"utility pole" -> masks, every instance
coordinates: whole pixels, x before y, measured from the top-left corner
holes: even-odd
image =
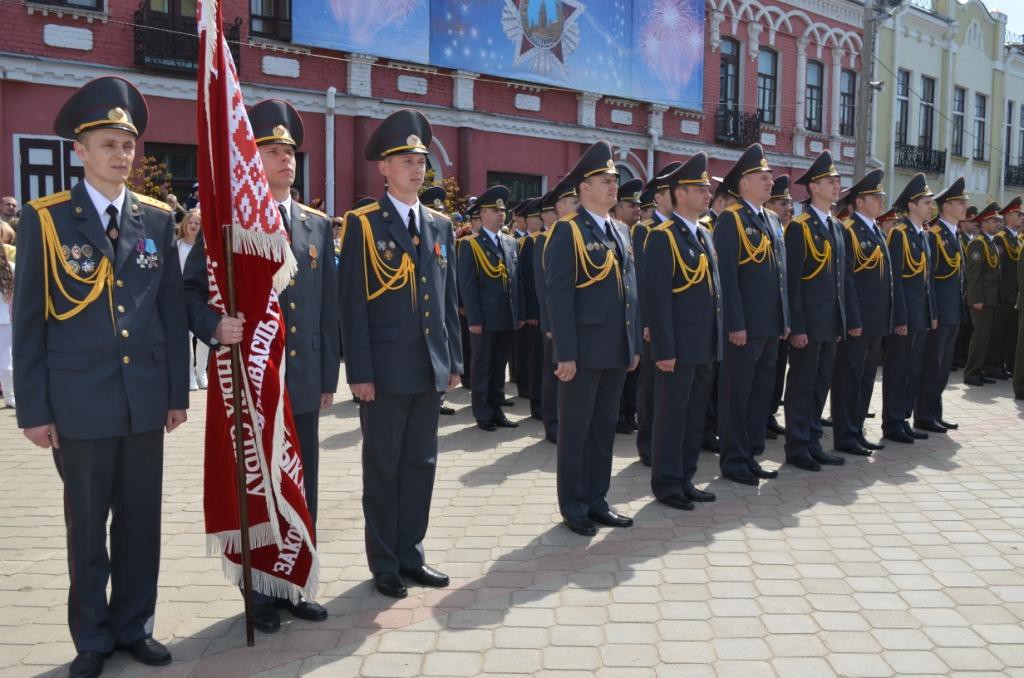
[[[861,66],[858,83],[857,92],[855,165],[854,178],[858,179],[865,174],[867,156],[870,148],[869,137],[873,90],[870,84],[873,78],[875,48],[879,23],[878,19],[877,0],[864,0],[863,23],[864,27],[863,46],[861,57]]]

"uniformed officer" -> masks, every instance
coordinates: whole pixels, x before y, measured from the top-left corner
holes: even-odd
[[[540,398],[539,391],[539,382],[534,384],[534,371],[540,368],[539,362],[535,362],[533,358],[535,354],[540,358],[541,348],[539,336],[539,325],[534,323],[525,323],[514,332],[514,356],[511,361],[517,366],[517,395],[529,401],[531,417],[539,419]],[[532,267],[524,264],[522,254],[527,241],[532,234],[540,232],[543,227],[542,197],[536,197],[524,201],[523,213],[525,231],[514,239],[517,246],[519,267],[527,269],[519,271],[520,284],[524,300],[524,317],[525,315],[525,297],[527,289],[527,277],[532,277]]]
[[[942,398],[953,363],[958,332],[964,327],[964,262],[965,252],[958,234],[958,225],[965,216],[967,201],[964,178],[960,177],[934,198],[939,214],[933,222],[928,234],[928,246],[931,252],[932,266],[930,272],[938,324],[928,335],[921,381],[914,410],[914,418],[919,422],[932,422],[945,429],[957,429],[958,424],[943,413]]]
[[[785,445],[786,463],[805,470],[819,472],[821,465],[842,465],[846,460],[821,449],[821,416],[832,377],[837,343],[847,334],[846,311],[846,257],[841,228],[829,211],[840,195],[840,176],[828,151],[823,151],[795,183],[805,186],[808,193],[805,211],[789,223],[785,233],[787,262],[787,288],[791,321],[788,358],[789,366],[785,389],[786,440]],[[860,328],[850,328],[850,334],[860,335]]]
[[[846,309],[848,328],[861,328],[860,336],[853,336],[850,332],[838,343],[830,397],[834,445],[837,450],[852,454],[866,455],[885,446],[866,440],[863,421],[867,418],[878,366],[881,360],[882,340],[893,331],[893,287],[891,259],[884,235],[875,220],[886,211],[885,194],[881,186],[885,171],[877,169],[869,171],[846,192],[841,201],[850,208],[851,214],[845,222],[844,246],[848,272]]]
[[[966,276],[966,301],[970,309],[973,329],[964,376],[964,383],[974,386],[995,382],[987,373],[987,363],[996,309],[1000,306],[1000,279],[1003,274],[1000,261],[1002,254],[1000,245],[994,237],[1001,227],[1002,221],[997,203],[989,203],[974,219],[980,226],[981,234],[970,242],[967,249]]]
[[[118,77],[103,77],[86,83],[66,101],[53,124],[57,136],[72,140],[85,177],[73,189],[28,202],[18,225],[18,267],[13,304],[13,354],[18,426],[35,445],[51,449],[63,486],[69,577],[68,624],[78,654],[69,668],[73,678],[99,676],[106,658],[116,649],[126,649],[139,663],[167,665],[172,657],[164,646],[152,638],[160,554],[163,436],[185,421],[188,404],[187,322],[171,207],[125,188],[148,115],[145,101],[134,85]],[[106,522],[112,514],[108,551]]]
[[[375,203],[347,215],[340,269],[341,328],[347,355],[346,375],[353,392],[361,399],[360,420],[363,437],[363,503],[367,556],[377,591],[398,599],[408,595],[402,576],[424,586],[444,587],[450,578],[425,564],[422,542],[426,532],[437,457],[438,410],[442,394],[456,385],[462,372],[452,225],[449,219],[420,204],[417,195],[426,174],[426,154],[433,137],[429,121],[418,111],[403,108],[386,118],[368,140],[364,157],[375,164],[386,181],[386,193]]]
[[[922,173],[916,173],[892,205],[904,217],[888,234],[887,243],[891,256],[894,287],[894,333],[884,339],[882,432],[886,439],[902,443],[927,438],[928,434],[911,427],[908,419],[912,413],[919,389],[928,331],[938,326],[934,306],[934,295],[929,274],[933,266],[924,227],[934,210],[934,197]],[[945,432],[936,422],[916,422],[924,430]]]
[[[523,291],[518,259],[518,246],[515,239],[501,232],[510,191],[504,186],[499,185],[490,188],[479,196],[476,204],[481,216],[482,229],[476,236],[466,241],[460,249],[457,280],[466,313],[472,347],[472,411],[478,427],[492,432],[498,427],[515,428],[518,424],[508,419],[501,408],[504,401],[503,388],[506,368],[513,348],[514,332],[524,325]]]
[[[650,352],[655,362],[652,461],[652,491],[658,501],[677,509],[692,510],[695,502],[714,501],[715,494],[695,488],[693,483],[700,450],[707,399],[712,387],[712,361],[721,358],[723,343],[721,298],[715,252],[710,231],[699,224],[700,217],[706,212],[711,196],[706,153],[700,152],[666,176],[660,176],[656,179],[667,184],[672,208],[671,217],[652,229],[646,239],[642,270],[642,289],[645,329],[649,334]]]
[[[636,368],[639,361],[640,333],[633,250],[626,226],[608,216],[617,199],[617,174],[610,144],[602,140],[589,147],[568,175],[579,194],[580,209],[557,222],[549,234],[543,255],[546,300],[559,380],[557,480],[560,511],[569,530],[586,536],[597,534],[595,523],[615,527],[631,527],[633,520],[614,512],[608,505],[606,495],[609,486],[618,407],[626,372]]]
[[[451,219],[451,215],[448,214],[445,205],[447,198],[447,192],[443,186],[433,186],[423,190],[420,194],[420,199],[421,203]],[[439,411],[441,415],[447,416],[451,416],[455,414],[455,410],[446,404],[443,395]],[[456,244],[456,252],[458,252],[458,247]]]
[[[291,189],[295,179],[296,153],[303,140],[304,132],[300,115],[288,102],[269,98],[249,108],[249,118],[270,188],[289,236],[290,246],[297,263],[297,272],[279,298],[286,328],[285,378],[302,459],[306,501],[315,529],[318,510],[319,425],[320,410],[330,407],[338,384],[340,360],[340,338],[338,329],[337,274],[331,219],[324,213],[302,204],[292,198]],[[205,249],[200,243],[190,254],[184,269],[191,329],[202,341],[216,341],[215,330],[222,317],[209,307]],[[326,608],[313,601],[302,599],[297,603],[253,591],[254,626],[262,632],[273,633],[280,629],[279,606],[287,609],[296,617],[310,621],[322,621],[327,618]]]
[[[766,438],[775,439],[780,435],[785,435],[785,428],[780,425],[776,419],[779,408],[782,404],[789,345],[789,341],[779,341],[774,388],[769,416],[766,426]],[[780,175],[774,179],[771,196],[765,206],[779,216],[779,221],[785,231],[793,216],[793,202],[790,192],[790,177],[786,175]]]
[[[1020,259],[1022,247],[1019,237],[1022,214],[1021,196],[1017,196],[1005,205],[1000,211],[1004,224],[995,237],[1001,248],[1001,269],[1003,273],[1000,279],[1000,307],[996,310],[993,331],[993,337],[990,347],[989,365],[993,367],[994,377],[1001,379],[1008,379],[1012,376],[1017,332],[1017,311],[1015,307],[1019,289],[1016,273],[1017,263]]]
[[[966,364],[967,356],[972,330],[970,315],[964,300],[961,315],[961,323],[958,333],[954,354],[953,367],[962,369]],[[964,276],[964,269],[967,247],[970,241],[979,234],[977,225],[973,220],[977,213],[977,206],[969,205],[961,219],[957,222],[958,238],[964,259],[961,266],[961,276]],[[961,287],[961,299],[965,290],[965,282]]]
[[[742,484],[757,486],[760,479],[777,478],[777,471],[763,470],[755,456],[764,449],[765,426],[771,402],[779,340],[788,338],[789,316],[784,260],[782,256],[781,226],[776,215],[762,208],[770,196],[773,182],[770,168],[759,143],[747,148],[723,180],[723,186],[740,199],[719,215],[714,228],[714,245],[718,253],[725,327],[728,335],[719,374],[718,429],[721,440],[720,467],[724,477]]]
[[[540,313],[537,290],[537,278],[534,271],[535,248],[538,238],[549,223],[553,224],[556,219],[554,205],[545,206],[544,199],[548,195],[531,200],[533,204],[528,208],[527,233],[518,243],[519,251],[518,257],[519,273],[523,295],[524,324],[517,334],[517,346],[521,351],[521,362],[524,366],[530,405],[530,416],[542,421],[542,387],[544,367],[543,346],[540,324]]]
[[[558,378],[554,375],[557,365],[554,359],[554,350],[551,334],[550,319],[547,310],[543,263],[543,252],[547,237],[556,222],[575,212],[578,206],[578,198],[575,186],[569,181],[563,180],[550,192],[542,198],[542,209],[550,204],[553,208],[554,218],[537,238],[533,253],[533,261],[534,285],[537,296],[540,327],[543,340],[543,369],[541,399],[541,410],[546,439],[553,443],[557,443],[558,420]]]
[[[654,191],[646,187],[641,193],[640,201],[641,217],[641,221],[647,221],[652,220],[656,205],[654,201]]]
[[[471,377],[472,351],[470,335],[464,304],[461,297],[461,292],[458,292],[458,312],[460,324],[460,333],[462,349],[463,371],[461,378],[461,383],[464,388],[471,389]],[[473,197],[473,202],[467,207],[466,216],[469,222],[468,232],[459,237],[455,243],[456,258],[460,255],[463,245],[468,239],[476,236],[480,229],[479,213],[476,207],[476,199]],[[453,265],[457,264],[456,260]]]
[[[626,225],[629,230],[637,264],[642,252],[642,241],[638,244],[635,238],[641,218],[640,196],[645,184],[639,179],[631,179],[624,182],[619,186],[617,203],[612,213],[613,217]],[[643,368],[642,362],[637,369],[627,373],[619,409],[617,433],[628,434],[637,430],[638,426],[637,418],[638,378]],[[640,273],[637,265],[638,281]]]
[[[639,459],[644,466],[651,466],[653,433],[653,425],[655,414],[655,376],[657,371],[651,350],[649,330],[647,326],[644,294],[639,294],[638,301],[641,325],[644,329],[640,364],[634,372],[638,374],[636,393],[637,433],[636,443]],[[644,187],[642,191],[651,193],[655,207],[649,220],[638,222],[631,230],[638,281],[643,279],[642,259],[646,240],[651,228],[671,220],[672,212],[671,185],[666,178],[683,165],[680,161],[674,161],[660,169]]]

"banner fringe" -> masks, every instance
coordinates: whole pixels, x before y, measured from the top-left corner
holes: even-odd
[[[227,553],[236,554],[241,553],[241,530],[231,530],[207,535],[207,556],[219,556]],[[254,550],[276,544],[276,540],[273,531],[273,527],[269,521],[259,525],[249,527],[250,550]]]
[[[271,261],[283,263],[281,267],[275,272],[272,282],[275,292],[283,291],[297,271],[298,266],[287,239],[280,235],[252,229],[246,229],[236,223],[232,229],[232,250],[239,253],[258,256]]]

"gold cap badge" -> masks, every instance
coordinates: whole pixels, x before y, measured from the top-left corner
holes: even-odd
[[[417,135],[413,134],[408,137],[406,141],[407,146],[412,147],[419,147],[423,146],[421,139]]]
[[[108,117],[110,121],[118,123],[127,122],[129,118],[127,112],[123,109],[119,107],[116,107],[108,111]]]
[[[287,128],[283,125],[278,125],[273,128],[272,133],[274,137],[282,138],[286,138],[290,136]]]

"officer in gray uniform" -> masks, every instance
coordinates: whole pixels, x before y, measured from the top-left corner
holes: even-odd
[[[830,152],[824,151],[816,158],[808,169],[795,183],[806,186],[809,195],[804,212],[790,222],[785,231],[787,262],[787,287],[791,319],[788,356],[789,370],[785,385],[786,463],[805,470],[818,471],[822,465],[842,465],[846,460],[823,450],[820,441],[822,434],[821,417],[832,376],[837,342],[846,334],[846,260],[841,227],[829,211],[840,195],[840,180]]]
[[[78,653],[69,670],[74,678],[100,676],[105,658],[116,649],[126,649],[138,662],[163,666],[172,660],[166,648],[152,638],[160,555],[161,505],[164,434],[185,421],[188,404],[187,320],[170,206],[125,188],[136,150],[137,139],[145,130],[149,116],[144,98],[132,84],[118,77],[103,77],[85,84],[65,102],[53,126],[58,136],[74,140],[75,155],[83,162],[84,178],[73,189],[28,202],[19,221],[19,256],[13,307],[13,353],[18,425],[35,445],[51,449],[63,486],[69,576],[68,625]],[[106,524],[111,517],[109,553]]]
[[[447,198],[447,192],[443,186],[433,186],[421,191],[420,198],[421,203],[435,211],[450,217],[445,207],[445,203]],[[451,416],[455,414],[454,408],[448,406],[442,397],[441,405],[439,409],[439,413],[444,416]],[[367,205],[374,200],[371,198],[367,198]],[[458,252],[458,246],[456,246],[456,252]],[[357,205],[360,207],[364,205]]]
[[[402,576],[423,586],[444,587],[450,578],[425,564],[422,541],[426,533],[437,458],[438,410],[443,393],[457,384],[463,367],[456,284],[454,236],[450,219],[421,205],[416,197],[426,174],[426,154],[433,137],[430,124],[420,112],[403,108],[384,119],[364,148],[366,161],[374,162],[386,181],[386,192],[374,203],[347,214],[340,264],[341,329],[346,353],[346,376],[354,394],[360,398],[360,419],[363,438],[363,504],[367,558],[378,592],[401,599],[408,594]]]
[[[642,239],[646,234],[646,226],[640,226],[639,213],[640,197],[644,184],[640,179],[631,179],[621,184],[618,190],[618,199],[613,215],[616,219],[625,223],[630,233],[633,250],[638,262],[643,243]],[[620,403],[617,433],[628,434],[638,430],[638,378],[643,367],[642,365],[627,374]]]
[[[668,185],[673,209],[669,219],[653,227],[646,239],[642,271],[642,290],[645,325],[650,337],[650,351],[654,367],[654,410],[651,487],[657,500],[676,509],[693,510],[695,501],[713,501],[716,495],[696,488],[693,484],[703,431],[707,400],[712,386],[712,362],[720,358],[723,345],[721,299],[716,260],[711,233],[698,222],[711,199],[710,182],[707,172],[707,155],[700,152],[667,176],[657,178]]]
[[[519,273],[518,246],[516,240],[500,231],[505,217],[509,191],[505,186],[498,185],[490,188],[479,197],[476,204],[483,226],[478,234],[461,244],[458,255],[458,285],[467,319],[472,348],[472,411],[478,427],[492,432],[498,427],[514,428],[519,425],[507,418],[503,411],[505,372],[513,348],[515,332],[524,325],[523,287]],[[520,375],[525,377],[529,365],[520,363]]]
[[[579,194],[579,210],[560,219],[549,234],[543,255],[546,297],[559,385],[557,477],[559,507],[565,523],[571,531],[587,536],[596,534],[598,524],[615,527],[631,527],[633,520],[610,510],[607,499],[619,402],[627,370],[636,368],[639,361],[640,332],[633,250],[626,225],[611,219],[608,213],[617,201],[617,174],[610,144],[601,140],[586,150],[569,175]]]
[[[779,340],[788,338],[789,317],[781,226],[773,212],[761,208],[770,197],[773,183],[771,171],[760,144],[753,144],[746,149],[721,184],[740,200],[719,214],[714,229],[714,244],[718,253],[725,326],[728,337],[719,374],[719,434],[721,438],[720,468],[724,477],[740,484],[758,486],[760,479],[777,478],[778,472],[763,469],[755,458],[764,448],[765,426],[771,402]]]
[[[251,107],[249,117],[272,195],[277,202],[297,265],[297,272],[279,298],[286,329],[285,377],[302,459],[306,501],[315,527],[318,511],[319,420],[321,410],[331,406],[338,382],[340,363],[340,340],[338,328],[337,275],[331,219],[324,213],[293,200],[290,191],[295,178],[295,155],[303,140],[303,125],[299,114],[288,102],[270,98]],[[193,248],[186,262],[185,277],[192,331],[201,341],[217,341],[214,332],[222,317],[209,308],[205,250],[201,245]],[[297,603],[253,592],[254,625],[262,632],[273,633],[280,628],[278,608],[288,609],[295,617],[310,621],[322,621],[328,616],[325,608],[315,602],[302,599]]]

